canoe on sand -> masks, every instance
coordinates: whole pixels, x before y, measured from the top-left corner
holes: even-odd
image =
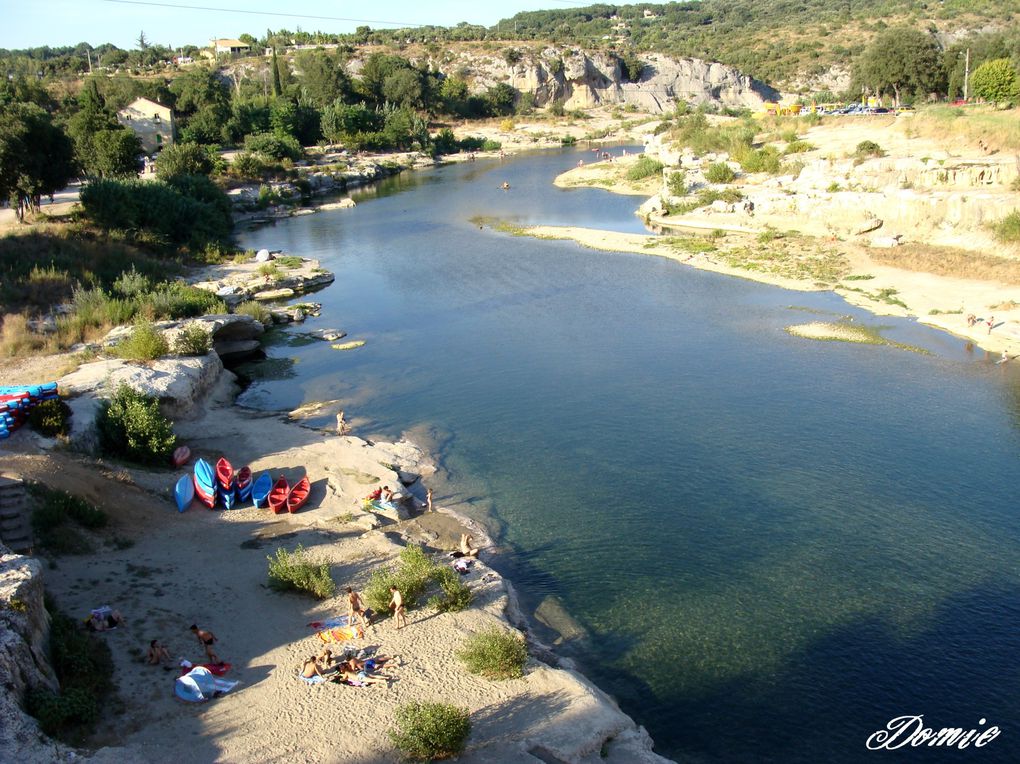
[[[287,497],[286,503],[288,512],[293,513],[297,511],[307,500],[310,490],[310,484],[306,475],[291,489]]]
[[[287,511],[287,498],[290,492],[288,482],[285,477],[281,475],[277,480],[269,494],[268,503],[271,510],[278,514]]]
[[[234,473],[232,466],[228,460],[224,457],[220,457],[216,464],[216,477],[219,485],[225,489],[231,488],[233,483]]]
[[[213,495],[216,483],[215,475],[212,467],[204,459],[200,458],[195,463],[194,471],[196,488],[204,488],[207,495]]]
[[[250,500],[252,489],[252,473],[250,467],[246,466],[238,470],[235,480],[236,488],[238,496],[238,500],[242,502]]]
[[[199,479],[197,472],[194,477],[194,497],[211,509],[216,505],[216,489],[205,486]]]
[[[257,508],[266,507],[269,494],[273,486],[272,478],[268,472],[264,472],[256,479],[252,485],[251,497],[254,505]]]
[[[175,498],[179,512],[184,512],[191,503],[195,496],[195,489],[191,476],[186,474],[180,477],[175,486]]]
[[[175,449],[172,456],[172,462],[174,467],[180,467],[189,461],[191,457],[191,452],[189,446],[182,445]]]

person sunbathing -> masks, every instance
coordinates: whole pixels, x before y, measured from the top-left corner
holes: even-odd
[[[316,676],[325,678],[319,664],[319,658],[316,656],[311,656],[305,660],[301,670],[301,676],[304,678],[312,678]]]
[[[385,683],[389,682],[389,677],[373,676],[364,670],[355,668],[351,661],[347,661],[338,664],[338,680],[354,685],[367,685]]]
[[[378,670],[380,671],[385,670],[387,664],[397,660],[397,656],[376,656],[363,660],[353,657],[346,662],[353,669],[359,671],[363,671],[368,674],[372,674]]]
[[[158,665],[164,661],[172,663],[173,661],[167,648],[157,640],[151,640],[147,653],[147,662],[151,665]]]
[[[472,546],[472,537],[468,534],[462,532],[460,540],[460,551],[464,556],[477,557],[480,549]]]
[[[125,620],[118,610],[112,610],[101,609],[92,612],[86,624],[86,628],[91,631],[104,631],[114,629],[125,624]]]

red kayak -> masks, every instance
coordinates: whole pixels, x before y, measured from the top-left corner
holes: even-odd
[[[197,498],[210,509],[214,508],[216,502],[215,489],[211,495],[207,493],[205,488],[196,476],[193,480],[195,487],[195,497]]]
[[[208,663],[206,664],[196,664],[189,667],[180,666],[180,675],[183,676],[185,675],[195,668],[200,667],[207,669],[215,676],[223,676],[229,671],[232,666],[230,663],[222,663],[216,664]]]
[[[297,511],[307,500],[310,490],[310,484],[306,475],[292,488],[287,497],[286,503],[288,512],[293,513]]]
[[[238,488],[246,487],[252,478],[252,472],[249,466],[245,466],[238,471],[236,477],[236,484]]]
[[[278,514],[287,510],[287,499],[290,492],[288,482],[285,477],[281,475],[277,480],[270,492],[268,498],[268,503],[273,512]]]
[[[232,466],[226,458],[222,457],[216,462],[215,469],[217,480],[224,490],[231,490],[232,484],[234,473]]]
[[[174,450],[172,457],[173,466],[180,467],[189,461],[191,456],[191,452],[189,447],[182,445]]]

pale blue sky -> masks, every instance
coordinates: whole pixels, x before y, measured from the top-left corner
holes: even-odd
[[[578,0],[441,0],[437,2],[418,0],[373,0],[369,2],[329,2],[321,0],[152,0],[153,5],[139,5],[103,0],[0,0],[0,48],[19,49],[46,45],[55,46],[74,45],[83,41],[96,45],[109,42],[123,48],[132,48],[142,29],[150,42],[171,46],[186,44],[204,45],[212,37],[235,37],[245,31],[258,37],[268,28],[293,30],[300,26],[304,31],[350,32],[360,25],[383,28],[408,24],[431,24],[452,26],[462,21],[489,26],[522,10],[557,9],[589,5]],[[271,15],[253,15],[239,11],[277,13],[355,19],[362,21],[339,21]],[[221,11],[159,7],[163,4],[225,9]]]

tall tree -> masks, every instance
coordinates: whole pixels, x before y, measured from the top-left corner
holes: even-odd
[[[994,103],[1016,103],[1018,96],[1018,79],[1016,70],[1008,58],[1001,58],[988,61],[980,65],[973,73],[971,77],[971,83],[974,95],[979,98]]]
[[[907,27],[886,29],[877,35],[861,56],[858,67],[858,77],[862,84],[879,94],[892,92],[896,103],[900,103],[902,93],[907,92],[923,94],[942,91],[944,87],[944,75],[941,63],[939,45],[932,35]]]
[[[71,142],[65,133],[53,123],[49,115],[37,105],[28,103],[15,103],[0,111],[0,197],[9,199],[15,208],[18,219],[22,220],[29,209],[38,208],[42,196],[49,196],[64,188],[74,173],[73,151]]]
[[[303,102],[321,109],[339,98],[345,97],[349,88],[349,80],[343,68],[343,63],[320,49],[299,54],[297,61],[297,68],[300,73],[299,79]]]
[[[279,97],[282,93],[282,86],[276,49],[275,46],[272,51],[272,88],[274,97]]]

